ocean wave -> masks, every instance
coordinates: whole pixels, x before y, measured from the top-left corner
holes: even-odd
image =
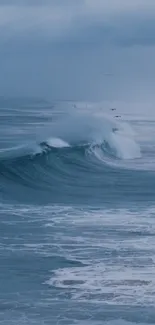
[[[51,126],[49,137],[49,130],[35,142],[29,143],[8,149],[4,149],[0,151],[0,174],[6,177],[8,177],[25,182],[36,188],[35,179],[40,180],[42,184],[49,184],[55,180],[61,182],[67,178],[69,182],[76,177],[87,177],[89,172],[91,178],[93,173],[104,173],[106,168],[129,168],[125,161],[134,160],[141,157],[141,152],[138,143],[134,140],[134,136],[131,128],[126,124],[117,123],[108,117],[95,115],[91,116],[83,114],[70,117],[67,119],[59,121]],[[42,140],[43,136],[48,138]]]
[[[65,148],[73,148],[74,151],[78,147],[88,147],[93,148],[100,147],[104,154],[108,154],[109,155],[122,160],[127,159],[133,159],[141,157],[140,147],[135,140],[133,131],[127,123],[119,123],[113,120],[107,116],[93,115],[80,114],[71,116],[61,121],[58,121],[51,126],[51,129],[45,132],[45,135],[41,136],[45,138],[35,143],[31,143],[7,149],[0,150],[0,160],[15,158],[19,158],[24,156],[31,155],[29,156],[45,153],[43,152],[51,150],[54,148],[60,149]],[[49,136],[45,136],[48,132]]]
[[[117,121],[105,115],[94,114],[90,116],[89,114],[75,114],[64,119],[57,120],[49,127],[37,137],[36,141],[30,142],[24,145],[5,150],[0,150],[0,172],[1,188],[2,192],[9,193],[14,197],[14,184],[20,188],[16,192],[24,201],[26,197],[34,197],[34,193],[31,193],[31,189],[36,192],[42,191],[45,200],[50,201],[65,200],[67,201],[74,197],[75,201],[80,200],[85,202],[91,198],[98,202],[106,199],[109,190],[113,197],[117,200],[118,195],[124,195],[127,190],[122,177],[120,179],[120,173],[131,180],[136,183],[135,188],[139,189],[139,177],[145,177],[145,175],[137,175],[137,167],[141,158],[141,149],[135,138],[132,128],[126,123]],[[148,177],[146,183],[146,188],[151,185]],[[24,194],[24,190],[29,189],[29,193]],[[120,191],[117,193],[117,186]],[[116,184],[114,188],[112,184]],[[132,172],[135,171],[136,175]]]

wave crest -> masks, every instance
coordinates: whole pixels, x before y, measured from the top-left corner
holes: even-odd
[[[108,117],[110,116],[101,115],[75,114],[77,115],[70,116],[60,121],[55,121],[52,125],[50,129],[46,130],[45,134],[41,135],[41,139],[37,143],[33,143],[5,150],[0,151],[0,160],[19,158],[30,155],[34,157],[56,149],[65,149],[75,150],[80,147],[89,148],[95,154],[96,158],[106,162],[106,157],[113,159],[126,160],[133,159],[141,157],[141,152],[139,144],[135,140],[133,131],[127,123],[120,122]]]
[[[133,131],[130,126],[126,123],[122,122],[117,122],[113,119],[108,116],[95,114],[91,115],[85,114],[77,114],[62,121],[57,121],[52,127],[50,131],[50,138],[46,141],[46,145],[52,148],[52,147],[63,148],[65,147],[90,146],[92,147],[99,146],[103,149],[103,154],[107,154],[116,158],[124,160],[127,159],[133,159],[141,157],[141,152],[139,144],[135,140]]]

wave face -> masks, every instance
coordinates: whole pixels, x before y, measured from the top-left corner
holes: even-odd
[[[149,156],[150,152],[137,140],[134,128],[131,123],[117,119],[106,112],[87,110],[63,110],[46,107],[43,111],[37,107],[29,107],[29,109],[13,110],[7,111],[6,116],[11,122],[9,133],[5,134],[5,127],[4,120],[2,118],[0,160],[0,168],[1,194],[3,198],[9,197],[14,200],[31,201],[48,202],[53,202],[66,203],[74,201],[74,203],[82,202],[89,203],[90,198],[94,203],[100,204],[107,203],[110,195],[110,204],[116,204],[118,199],[127,200],[137,200],[137,197],[140,193],[146,200],[146,193],[149,194],[149,198],[153,199],[154,183],[154,165],[149,164]],[[133,186],[137,192],[136,198],[132,190]],[[145,183],[145,186],[140,187],[140,182]]]

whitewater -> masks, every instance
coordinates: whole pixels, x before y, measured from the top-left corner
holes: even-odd
[[[155,118],[154,109],[149,104],[133,103],[116,103],[48,102],[21,99],[17,100],[2,98],[0,102],[1,111],[0,128],[0,255],[1,259],[0,278],[0,324],[41,325],[57,324],[62,325],[137,325],[155,324],[155,278],[154,274],[155,264],[155,206],[154,202],[155,180]]]

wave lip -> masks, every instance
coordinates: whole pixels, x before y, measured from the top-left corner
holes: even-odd
[[[47,145],[51,147],[57,148],[61,148],[70,147],[69,143],[68,143],[65,141],[59,138],[49,138],[46,142]]]

